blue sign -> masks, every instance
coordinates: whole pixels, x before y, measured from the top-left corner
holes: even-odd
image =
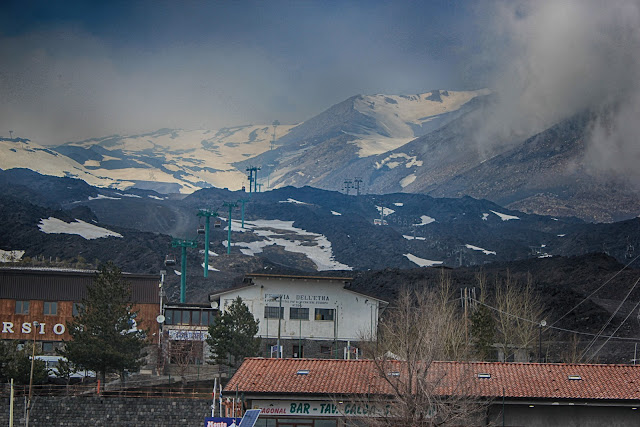
[[[204,423],[204,427],[229,427],[233,424],[238,425],[240,421],[240,418],[233,418],[211,417],[206,417]]]

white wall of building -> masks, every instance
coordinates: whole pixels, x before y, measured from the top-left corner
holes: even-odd
[[[282,295],[283,318],[280,322],[280,334],[282,339],[295,339],[299,338],[321,340],[345,340],[358,341],[364,338],[375,337],[380,305],[380,300],[344,289],[344,281],[339,280],[256,277],[253,281],[253,285],[219,294],[214,298],[219,298],[220,308],[223,309],[239,296],[248,307],[251,312],[259,321],[259,336],[263,338],[278,338],[278,318],[265,318],[265,306],[273,307],[276,314],[280,302],[278,296]],[[309,312],[308,320],[291,319],[291,308],[307,308]],[[316,320],[316,310],[334,310],[334,320]]]

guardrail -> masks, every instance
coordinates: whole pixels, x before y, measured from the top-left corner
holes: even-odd
[[[98,396],[105,397],[160,398],[201,399],[211,399],[212,395],[212,390],[205,390],[202,386],[198,386],[164,385],[141,387],[114,388],[111,384],[107,390],[101,389],[98,383],[92,384],[62,385],[49,384],[32,386],[32,394],[35,396],[77,396],[94,397]],[[14,398],[21,398],[29,394],[29,385],[14,385]],[[0,389],[0,398],[8,397],[10,393],[10,386],[4,383]]]

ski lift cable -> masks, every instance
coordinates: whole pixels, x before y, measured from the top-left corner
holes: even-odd
[[[640,258],[640,254],[630,261],[622,268],[595,290],[576,305],[573,307],[562,316],[555,321],[550,327],[556,324],[565,317],[598,292],[606,285],[618,275],[628,267],[639,258]]]
[[[525,318],[509,313],[487,304],[480,301],[472,297],[471,300],[490,309],[501,313],[517,319],[523,321],[536,325],[540,325],[541,322]],[[581,335],[595,337],[597,334],[563,328],[551,325],[548,325],[544,328],[551,329]],[[601,336],[601,338],[615,339],[619,340],[626,341],[640,342],[640,338],[619,337],[611,335],[607,336]]]
[[[618,327],[613,331],[613,334],[617,333],[617,332],[625,323],[629,318],[633,312],[635,312],[638,307],[639,305],[640,307],[640,300],[639,300],[634,307],[628,314]],[[610,339],[611,338],[607,338],[603,344],[589,357],[585,360],[588,364],[599,352],[606,345]]]
[[[640,281],[640,277],[639,277],[624,298],[620,303],[616,309],[602,327],[596,335],[583,351],[580,357],[582,359],[595,343],[595,342],[609,325],[618,312],[629,297]],[[629,316],[624,319],[626,320]],[[616,331],[620,328],[618,327]]]

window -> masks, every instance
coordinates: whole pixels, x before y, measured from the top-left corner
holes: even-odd
[[[174,310],[169,309],[165,309],[164,315],[165,317],[165,324],[167,325],[171,325],[173,324],[174,314]]]
[[[290,310],[290,319],[292,319],[299,320],[297,319],[305,320],[309,320],[309,309],[307,308],[301,308],[291,307]]]
[[[44,301],[43,308],[43,314],[46,315],[57,315],[57,302],[49,301]]]
[[[303,358],[304,356],[304,346],[296,344],[292,345],[292,352],[293,358]]]
[[[17,299],[16,303],[15,314],[29,314],[29,301],[18,301]]]
[[[84,305],[81,303],[73,302],[72,314],[74,317],[79,315],[84,309]]]
[[[284,308],[282,307],[273,307],[265,306],[265,309],[264,318],[277,318],[284,319]],[[278,317],[278,313],[280,314]]]
[[[320,349],[320,353],[323,355],[332,355],[332,347],[330,346],[321,346]]]
[[[54,343],[52,342],[42,342],[42,352],[45,353],[53,353],[54,351]]]
[[[334,319],[334,309],[322,309],[316,308],[315,311],[315,320],[322,320],[333,321]]]
[[[191,320],[193,325],[200,325],[201,317],[201,312],[199,311],[193,311],[191,314]]]

